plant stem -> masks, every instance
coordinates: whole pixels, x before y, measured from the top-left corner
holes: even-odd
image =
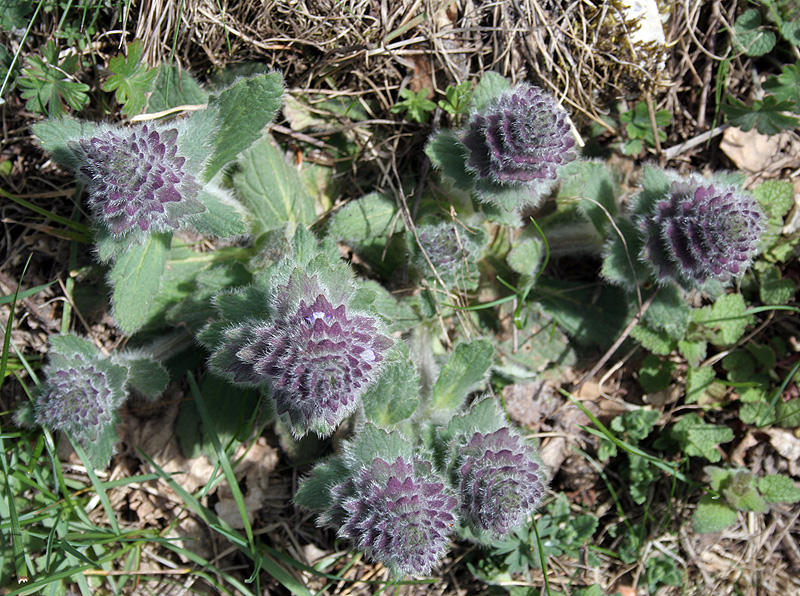
[[[631,320],[621,334],[610,348],[606,352],[589,372],[580,379],[572,388],[572,393],[577,392],[577,390],[596,375],[599,370],[603,367],[619,348],[621,345],[630,334],[633,328],[641,319],[659,292],[659,288],[657,286],[654,290],[641,305],[638,311]]]

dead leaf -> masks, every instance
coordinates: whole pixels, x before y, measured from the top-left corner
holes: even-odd
[[[791,431],[777,428],[763,429],[763,432],[768,435],[772,446],[778,453],[788,461],[789,471],[792,476],[796,477],[800,477],[800,440]]]

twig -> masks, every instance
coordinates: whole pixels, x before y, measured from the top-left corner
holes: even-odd
[[[689,150],[706,142],[710,139],[722,133],[731,126],[727,123],[716,127],[682,143],[671,147],[665,150],[663,154],[665,159],[669,161],[673,159],[685,151]]]

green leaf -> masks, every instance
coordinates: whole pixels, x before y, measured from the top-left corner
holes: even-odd
[[[311,476],[302,481],[294,497],[294,504],[313,511],[328,509],[331,504],[330,490],[338,484],[344,482],[351,474],[341,458],[335,457],[315,466],[312,471]]]
[[[688,371],[687,378],[685,396],[685,400],[687,404],[696,403],[704,403],[706,394],[709,389],[716,380],[716,374],[712,366],[706,366],[699,368],[693,368]]]
[[[430,92],[429,88],[423,88],[416,92],[407,87],[400,90],[400,95],[403,99],[392,106],[390,111],[397,114],[406,110],[411,120],[420,123],[425,122],[436,107],[436,104],[427,98]]]
[[[776,405],[776,418],[775,422],[782,428],[796,428],[800,427],[800,399],[795,398],[786,402],[779,400]]]
[[[122,113],[126,115],[132,115],[141,113],[148,102],[145,94],[150,92],[158,72],[156,69],[149,69],[142,61],[144,50],[141,40],[136,39],[128,45],[128,57],[122,55],[110,58],[108,69],[112,74],[101,87],[106,92],[116,91],[116,99],[122,106]]]
[[[155,234],[145,238],[141,244],[132,243],[128,251],[120,253],[109,274],[109,278],[113,285],[112,299],[115,317],[120,328],[125,334],[131,334],[144,325],[152,315],[151,306],[160,286],[160,282],[165,266],[171,238],[171,234]]]
[[[442,174],[453,180],[456,187],[466,191],[473,188],[473,179],[466,169],[466,149],[453,131],[449,130],[443,130],[433,134],[424,151],[435,167],[441,170]]]
[[[703,334],[712,344],[722,347],[733,345],[742,337],[746,328],[753,320],[752,315],[747,315],[745,302],[742,294],[728,294],[719,297],[712,307],[703,307],[694,311],[692,316],[693,320],[701,326]]]
[[[775,45],[776,37],[773,32],[762,28],[762,19],[760,10],[753,8],[745,11],[734,21],[734,28],[732,32],[732,42],[735,49],[739,52],[743,52],[749,56],[753,57],[762,56],[772,51]]]
[[[796,117],[785,114],[786,111],[793,111],[797,106],[791,101],[779,101],[774,95],[767,95],[761,100],[754,100],[752,108],[732,97],[728,97],[728,103],[722,105],[722,110],[726,115],[731,125],[739,128],[746,133],[755,127],[759,133],[766,135],[775,135],[784,130],[792,130],[798,126],[800,122]]]
[[[508,264],[515,272],[532,277],[536,277],[541,266],[542,260],[546,251],[542,240],[534,237],[524,238],[524,239],[516,244],[508,254],[506,258]]]
[[[784,21],[780,23],[780,32],[784,39],[796,47],[794,48],[800,47],[800,20],[796,20],[794,21]]]
[[[639,371],[639,382],[646,393],[654,393],[666,389],[671,384],[672,378],[672,374],[675,368],[675,364],[669,361],[663,361],[656,356],[651,354],[645,358]]]
[[[771,425],[776,419],[776,412],[766,400],[761,399],[757,401],[751,401],[742,404],[739,410],[739,418],[742,423],[747,424],[754,425],[760,428]]]
[[[679,352],[685,357],[690,367],[697,367],[701,361],[705,359],[707,354],[707,341],[702,341],[680,340],[678,343]]]
[[[337,240],[349,242],[367,242],[377,239],[386,239],[389,235],[402,231],[404,227],[402,218],[398,217],[398,209],[396,204],[391,198],[379,193],[371,193],[347,204],[332,217],[328,227],[327,235]]]
[[[245,223],[242,208],[228,196],[224,196],[221,191],[214,189],[212,185],[207,185],[199,192],[198,199],[205,207],[204,211],[191,217],[189,224],[199,232],[205,235],[223,238],[246,234],[248,229]]]
[[[59,62],[59,50],[52,38],[42,50],[43,58],[31,55],[27,59],[27,67],[21,70],[17,83],[22,90],[21,97],[27,100],[26,108],[34,112],[48,115],[52,118],[57,118],[66,114],[69,107],[78,112],[89,103],[87,92],[91,90],[88,85],[74,81],[70,78],[78,71],[80,57],[74,54]]]
[[[85,359],[90,360],[100,357],[100,353],[96,346],[90,341],[80,337],[70,334],[59,334],[50,336],[49,341],[51,347],[51,351],[60,354],[81,354]]]
[[[148,398],[154,400],[161,396],[169,382],[169,374],[162,364],[150,356],[142,356],[134,358],[123,358],[121,363],[128,368],[128,383],[131,388]]]
[[[797,290],[797,286],[792,279],[786,278],[781,279],[780,274],[780,269],[776,266],[770,266],[758,274],[759,282],[759,293],[762,303],[769,305],[780,305],[788,303],[794,296]]]
[[[633,444],[637,444],[648,436],[660,418],[660,413],[656,410],[651,410],[644,408],[638,408],[615,417],[611,422],[610,426],[613,431],[624,434],[626,439]]]
[[[758,483],[759,490],[767,502],[776,503],[796,503],[800,502],[800,489],[797,488],[793,480],[789,477],[781,475],[769,475],[761,478]]]
[[[754,189],[753,194],[754,196],[769,218],[783,218],[794,205],[794,189],[791,181],[787,180],[766,180]]]
[[[238,155],[262,137],[263,130],[273,119],[281,104],[284,91],[282,78],[279,73],[270,73],[247,79],[242,79],[210,101],[209,106],[219,109],[219,128],[215,144],[215,151],[205,170],[205,179],[210,180],[227,164],[236,159]]]
[[[606,163],[576,160],[563,166],[559,175],[563,180],[558,191],[557,198],[576,197],[580,199],[579,207],[600,234],[607,236],[610,223],[609,217],[614,218],[618,212],[617,197],[619,193],[619,185],[614,174]]]
[[[644,320],[651,329],[664,331],[675,340],[683,339],[687,331],[692,312],[682,293],[675,285],[659,288],[658,293],[645,313]]]
[[[410,417],[418,406],[419,378],[415,366],[406,354],[397,354],[386,366],[378,381],[366,391],[362,398],[366,419],[381,427],[387,428]]]
[[[151,113],[164,111],[176,107],[186,105],[202,105],[208,101],[208,94],[202,89],[189,72],[176,66],[161,65],[158,70],[152,92],[147,102],[147,111]]]
[[[314,199],[306,192],[296,168],[291,167],[270,136],[266,135],[243,152],[239,162],[240,170],[235,173],[233,181],[237,196],[253,215],[255,219],[254,235],[258,236],[265,232],[288,225],[290,235],[297,225],[309,226],[315,220]]]
[[[622,237],[618,234],[616,229],[610,229],[608,232],[610,239],[604,250],[601,274],[607,281],[631,291],[648,281],[653,275],[639,256],[643,249],[643,242],[637,226],[628,218],[619,218],[616,223]]]
[[[732,473],[725,483],[721,486],[721,492],[731,507],[739,511],[752,511],[764,513],[768,510],[768,506],[756,489],[756,478],[752,473],[745,469],[741,469]]]
[[[692,528],[699,533],[712,533],[719,532],[736,523],[738,519],[738,515],[736,511],[728,505],[720,498],[716,499],[709,495],[703,496],[698,504],[692,520]]]
[[[791,101],[800,107],[800,63],[792,65],[784,65],[781,75],[771,76],[763,83],[763,89],[768,92],[773,93],[778,101]]]
[[[483,73],[473,92],[472,106],[477,110],[481,110],[487,106],[494,98],[504,91],[510,88],[510,81],[498,73],[492,71],[488,71]]]
[[[696,456],[703,457],[709,461],[716,462],[721,461],[721,455],[716,447],[720,444],[733,440],[733,432],[730,428],[706,423],[698,414],[691,413],[682,417],[670,430],[670,437],[680,445],[687,456]]]
[[[469,392],[484,380],[492,363],[494,352],[492,342],[486,339],[481,339],[466,343],[459,344],[447,362],[443,367],[433,387],[432,396],[432,409],[438,413],[454,413],[464,402]]]
[[[588,288],[584,283],[570,282],[540,278],[536,287],[540,303],[543,309],[554,318],[573,339],[585,345],[609,346],[620,334],[628,321],[629,314],[626,296],[620,289],[606,286],[599,293],[596,288]]]
[[[637,323],[631,331],[631,337],[639,342],[644,348],[657,355],[666,356],[672,353],[676,347],[676,342],[664,331],[656,331],[641,323]]]

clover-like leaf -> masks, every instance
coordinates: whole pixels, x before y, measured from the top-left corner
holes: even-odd
[[[800,123],[796,117],[785,114],[784,112],[796,110],[797,106],[793,101],[780,101],[775,95],[767,95],[761,100],[754,100],[752,108],[732,97],[728,97],[728,103],[722,105],[722,109],[731,125],[738,127],[745,132],[749,131],[755,127],[759,133],[766,135],[774,135],[784,130],[791,130],[797,127]]]
[[[428,99],[429,89],[423,88],[416,92],[407,87],[400,90],[400,95],[403,99],[390,108],[392,113],[398,113],[406,111],[410,119],[416,122],[421,123],[427,121],[430,114],[436,108],[436,104],[432,101]]]
[[[107,92],[116,91],[116,99],[122,106],[122,113],[126,115],[133,115],[141,113],[147,102],[145,94],[152,90],[158,70],[149,68],[142,61],[144,50],[141,40],[135,40],[128,45],[128,55],[115,56],[109,60],[108,70],[112,73],[104,83],[102,89]]]

